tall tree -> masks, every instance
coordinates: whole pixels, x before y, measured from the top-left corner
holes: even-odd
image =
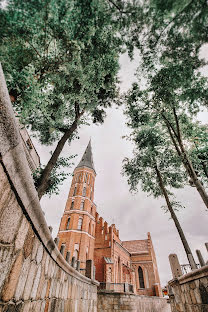
[[[9,0],[5,9],[0,9],[0,55],[10,93],[15,109],[24,124],[29,125],[43,144],[58,143],[48,163],[45,167],[36,183],[40,199],[49,187],[50,175],[66,142],[71,140],[75,136],[80,125],[92,122],[103,122],[105,115],[104,108],[111,105],[117,93],[117,80],[116,76],[119,68],[118,57],[122,41],[119,37],[108,2],[91,0],[75,0],[71,1],[61,0],[49,0],[45,1],[37,0],[24,1],[16,0]]]
[[[139,52],[138,67],[137,72],[138,84],[134,84],[130,95],[128,101],[133,102],[135,117],[135,127],[138,120],[142,120],[146,111],[152,114],[152,118],[157,118],[158,123],[165,127],[178,154],[193,184],[197,189],[207,208],[208,206],[208,196],[198,174],[198,169],[199,159],[195,158],[194,163],[191,159],[188,152],[191,143],[185,132],[185,125],[190,124],[203,106],[207,106],[207,95],[208,86],[207,79],[200,74],[200,70],[207,62],[199,57],[199,52],[203,44],[207,43],[207,18],[208,6],[207,1],[203,0],[197,1],[193,0],[175,1],[156,0],[142,1],[130,1],[110,1],[117,13],[118,20],[120,20],[121,30],[124,38],[128,40],[127,44],[130,56],[133,56],[133,50],[137,48]],[[145,87],[138,88],[138,85],[145,85]],[[206,172],[204,159],[203,166]],[[141,118],[137,115],[141,114]]]
[[[126,158],[124,161],[123,172],[128,178],[128,183],[130,186],[131,191],[136,191],[139,184],[141,186],[142,190],[157,198],[161,196],[165,199],[167,208],[173,220],[185,250],[189,262],[190,260],[190,254],[193,259],[192,253],[182,228],[175,212],[181,206],[180,203],[175,200],[173,194],[170,189],[182,187],[186,181],[186,177],[185,173],[181,167],[181,163],[179,158],[175,153],[170,144],[170,141],[164,130],[163,130],[153,123],[150,125],[146,125],[139,129],[134,129],[130,137],[131,141],[135,144],[134,155],[132,159]]]
[[[186,94],[180,92],[169,84],[168,79],[169,75],[174,75],[174,73],[168,74],[165,70],[165,74],[162,69],[150,80],[147,89],[141,90],[136,82],[127,96],[127,110],[131,120],[130,126],[135,129],[140,127],[146,123],[148,124],[154,122],[161,126],[169,136],[173,147],[180,158],[189,177],[199,193],[207,208],[208,208],[208,196],[203,185],[204,173],[200,178],[198,175],[199,173],[196,167],[196,163],[200,164],[200,160],[195,158],[193,163],[188,150],[192,147],[193,133],[187,131],[191,126],[193,129],[193,116],[192,111],[196,101],[198,100],[198,96],[194,97],[194,88],[192,91],[192,95],[190,103],[189,102],[190,93]],[[199,129],[196,122],[194,127]],[[207,137],[207,131],[203,134]],[[202,132],[203,127],[200,128]]]

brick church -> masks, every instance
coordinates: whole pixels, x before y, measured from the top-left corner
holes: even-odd
[[[119,237],[119,232],[113,223],[110,227],[97,212],[97,207],[94,201],[94,188],[96,175],[93,160],[90,141],[81,160],[75,169],[64,213],[61,220],[58,234],[59,242],[59,249],[64,250],[64,258],[67,252],[70,260],[79,260],[80,266],[80,271],[85,275],[86,263],[87,260],[93,260],[95,267],[95,279],[100,282],[101,287],[109,290],[120,291],[128,291],[128,287],[131,287],[131,291],[139,295],[156,296],[162,296],[161,288],[156,259],[150,233],[147,234],[147,239],[143,240],[121,241]]]

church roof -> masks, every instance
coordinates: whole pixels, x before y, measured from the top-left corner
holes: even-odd
[[[131,241],[123,241],[122,243],[123,247],[124,247],[131,253],[147,253],[148,251],[148,240],[133,240]]]
[[[91,140],[90,140],[86,149],[81,159],[81,160],[78,165],[77,168],[82,167],[87,167],[94,170],[96,174],[96,172],[94,166],[92,152],[91,144]]]

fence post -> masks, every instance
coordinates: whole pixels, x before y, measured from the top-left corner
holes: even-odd
[[[170,264],[173,277],[173,278],[177,278],[181,276],[182,276],[182,272],[181,267],[179,263],[178,258],[176,254],[170,254],[169,256],[169,260]]]
[[[80,271],[80,262],[81,261],[77,260],[77,268],[76,266],[77,271]]]
[[[66,260],[69,264],[70,260],[70,253],[71,252],[67,251],[66,256]]]
[[[188,254],[188,259],[192,270],[197,269],[197,267],[193,257],[192,254]]]
[[[75,268],[76,262],[76,258],[73,256],[72,258],[71,265],[74,269]]]
[[[55,244],[58,245],[59,243],[59,238],[57,236],[54,240]]]
[[[196,250],[196,252],[199,262],[201,266],[201,267],[205,266],[205,262],[202,255],[200,250]]]
[[[62,244],[60,250],[60,252],[63,256],[65,249],[65,244]]]
[[[50,226],[48,227],[50,232],[52,233],[53,229],[53,228],[54,227]]]

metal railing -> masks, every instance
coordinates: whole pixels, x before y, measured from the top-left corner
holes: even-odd
[[[133,285],[126,283],[107,283],[101,282],[99,286],[98,285],[98,290],[106,290],[114,292],[128,292],[132,293],[134,292],[133,289]]]
[[[192,271],[192,269],[190,265],[191,264],[185,264],[181,265],[182,275],[183,273],[183,275],[188,273]],[[200,264],[196,264],[198,270],[200,267],[202,266]]]

